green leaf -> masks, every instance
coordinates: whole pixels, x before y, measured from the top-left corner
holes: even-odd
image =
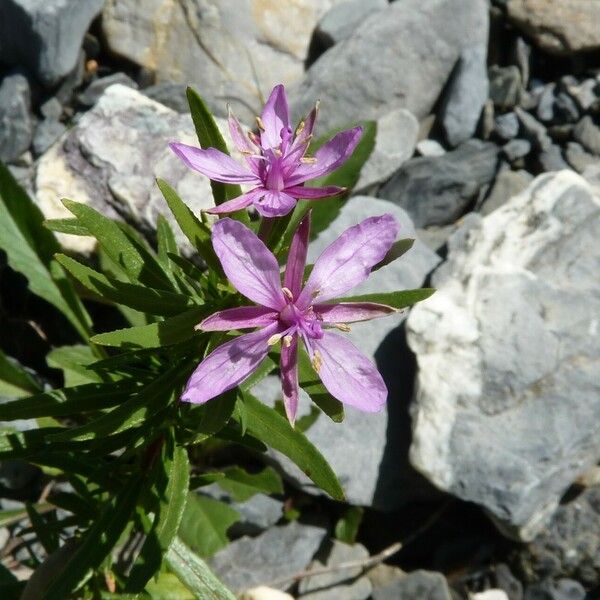
[[[161,572],[155,580],[149,581],[145,589],[150,596],[152,600],[197,600],[200,596],[195,596],[178,578],[175,574],[167,572]],[[131,595],[132,600],[139,600],[139,596],[135,595]],[[117,597],[122,599],[122,596]]]
[[[198,252],[207,265],[218,272],[221,272],[221,268],[220,263],[212,247],[210,229],[195,216],[191,210],[181,199],[173,188],[165,181],[161,179],[157,179],[157,184],[179,226],[192,245]]]
[[[429,297],[435,292],[435,288],[420,288],[422,289],[404,290],[395,292],[373,293],[341,298],[336,299],[336,303],[345,302],[369,302],[383,304],[398,309],[404,308],[412,305]]]
[[[170,569],[176,574],[180,581],[186,585],[198,599],[207,600],[235,600],[235,596],[224,586],[212,572],[203,560],[195,554],[177,537],[173,542],[165,557]]]
[[[156,348],[171,345],[188,340],[198,333],[193,329],[203,318],[207,316],[211,309],[203,306],[192,309],[180,314],[161,321],[143,326],[133,327],[96,335],[91,338],[92,342],[99,345],[126,348],[138,347],[143,348]]]
[[[229,527],[240,520],[240,514],[225,503],[191,492],[188,496],[187,502],[179,530],[179,538],[201,557],[209,557],[228,544],[228,539],[226,533]]]
[[[98,382],[102,380],[97,374],[86,367],[96,361],[97,357],[89,346],[79,345],[65,346],[53,349],[47,355],[46,359],[48,366],[63,370],[65,387],[72,387],[92,382]]]
[[[399,258],[412,248],[415,240],[414,239],[406,238],[407,239],[402,239],[395,242],[386,256],[383,261],[377,264],[372,270],[375,271],[389,264]]]
[[[236,390],[232,390],[220,395],[209,403],[198,405],[183,403],[180,407],[180,421],[185,427],[193,432],[194,438],[193,444],[198,443],[206,439],[219,432],[228,422],[234,410],[236,399]]]
[[[187,296],[169,291],[150,288],[145,286],[132,284],[113,279],[63,254],[57,254],[56,259],[67,271],[85,287],[101,299],[130,307],[138,311],[163,316],[169,316],[178,314],[192,305],[192,299]]]
[[[162,289],[168,289],[172,287],[168,278],[162,270],[156,267],[156,263],[148,260],[147,253],[124,231],[122,227],[114,221],[104,216],[89,206],[66,199],[62,199],[63,203],[68,210],[77,217],[78,221],[96,238],[108,256],[127,276],[132,283],[141,283],[147,286]]]
[[[49,554],[58,549],[58,539],[55,533],[49,530],[47,522],[43,516],[36,510],[35,506],[30,503],[26,503],[26,508],[29,519],[34,530],[38,540],[42,545],[45,551]]]
[[[18,398],[40,391],[40,386],[35,380],[16,360],[8,358],[0,349],[0,396],[12,398]]]
[[[123,403],[133,392],[141,386],[135,381],[120,381],[115,383],[94,383],[41,393],[16,401],[0,404],[0,421],[10,421],[19,419],[36,418],[48,416],[59,417],[92,411],[101,410]]]
[[[198,93],[189,86],[186,92],[192,118],[201,148],[207,148],[212,147],[217,149],[227,155],[230,155],[227,146],[208,108]],[[240,185],[226,184],[210,180],[211,185],[216,206],[223,203],[242,194]]]
[[[87,228],[82,225],[76,218],[65,218],[61,219],[52,219],[43,221],[43,226],[50,230],[50,231],[72,235],[81,236],[89,236],[91,235]]]
[[[141,389],[131,398],[116,408],[88,424],[73,428],[52,435],[49,439],[57,441],[83,441],[93,439],[103,439],[110,435],[119,433],[137,426],[148,420],[168,404],[174,392],[187,374],[185,364],[173,366],[152,382]]]
[[[287,456],[318,486],[337,500],[344,500],[344,494],[335,474],[325,459],[309,440],[300,432],[292,428],[287,420],[271,408],[263,404],[248,393],[244,393],[244,398],[248,431],[266,443]]]
[[[318,375],[315,371],[306,352],[302,349],[298,354],[298,366],[299,384],[309,395],[315,404],[330,418],[335,422],[342,422],[344,418],[344,409],[343,404],[333,397],[328,391],[322,383]]]
[[[145,540],[136,563],[130,573],[126,584],[125,591],[130,592],[141,592],[153,575],[159,570],[164,556],[176,536],[183,517],[185,507],[188,496],[189,474],[189,463],[185,447],[166,448],[167,455],[157,467],[161,476],[155,485],[159,502],[155,511],[155,516],[152,527]]]
[[[8,169],[0,162],[0,248],[6,252],[8,263],[12,269],[26,276],[31,291],[51,304],[61,312],[84,338],[90,333],[91,320],[75,293],[70,283],[62,271],[53,260],[53,255],[60,250],[60,246],[52,233],[42,226],[43,216],[40,210],[17,183]]]
[[[106,503],[104,510],[101,515],[87,532],[67,561],[62,564],[61,568],[57,569],[43,596],[46,600],[63,600],[70,597],[72,591],[83,578],[89,570],[98,568],[115,546],[129,522],[139,497],[145,488],[144,482],[147,476],[144,471],[130,481],[126,482],[121,491]]]
[[[253,496],[258,493],[273,494],[283,493],[283,487],[281,478],[277,472],[271,467],[267,467],[257,473],[250,473],[239,467],[230,467],[223,470],[225,478],[218,481],[218,485],[230,495],[236,502],[244,502]]]
[[[364,511],[362,507],[354,506],[350,506],[338,521],[335,527],[335,537],[339,540],[347,544],[354,544],[355,542],[362,519]]]
[[[157,234],[158,258],[165,269],[170,269],[173,267],[169,262],[168,254],[170,253],[177,256],[179,255],[179,251],[174,234],[169,223],[162,214],[159,214],[157,221]]]

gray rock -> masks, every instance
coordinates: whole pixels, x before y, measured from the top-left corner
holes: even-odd
[[[506,141],[513,139],[518,135],[519,127],[519,121],[517,115],[513,112],[509,112],[496,117],[494,123],[494,131],[498,137]]]
[[[566,92],[561,92],[556,96],[555,104],[556,120],[561,123],[574,123],[578,121],[580,116],[579,111],[575,102]]]
[[[573,500],[560,506],[545,530],[526,547],[521,550],[518,563],[526,581],[533,582],[547,578],[554,579],[562,577],[571,577],[591,586],[597,585],[600,575],[600,540],[597,534],[600,523],[600,486],[595,486],[587,489]]]
[[[349,503],[359,505],[372,506],[380,510],[393,511],[409,498],[423,493],[422,481],[415,478],[414,472],[408,467],[406,459],[410,429],[405,409],[411,383],[410,370],[410,357],[404,356],[403,332],[398,326],[403,320],[403,314],[355,325],[347,337],[367,356],[373,358],[383,376],[389,391],[388,408],[378,413],[366,415],[348,406],[343,424],[336,424],[322,414],[305,434],[325,457],[339,478]],[[418,240],[411,250],[401,258],[374,272],[368,280],[349,293],[356,294],[393,291],[421,287],[426,275],[441,259]],[[401,224],[400,237],[416,238],[411,220],[403,210],[388,201],[358,195],[347,201],[337,219],[309,247],[309,262],[314,261],[319,254],[347,228],[370,216],[392,213]],[[290,481],[306,492],[314,494],[323,493],[294,464],[281,454],[271,451],[270,455],[274,462],[281,467]],[[255,396],[266,402],[281,398],[281,385],[277,376],[264,380],[254,388]],[[309,413],[309,398],[302,392],[298,415]]]
[[[530,114],[516,106],[515,111],[519,119],[524,136],[533,144],[536,149],[542,151],[548,148],[552,145],[552,141],[549,136],[544,125],[538,121]]]
[[[479,0],[466,0],[458,4],[450,0],[404,0],[392,4],[363,21],[350,38],[330,49],[311,66],[304,79],[293,95],[293,108],[297,115],[307,114],[316,98],[322,99],[321,127],[325,130],[364,119],[377,119],[395,108],[406,108],[418,118],[424,117],[430,112],[454,66],[464,50],[476,46],[487,47],[488,17],[487,1]]]
[[[589,78],[577,85],[568,85],[567,90],[571,97],[575,99],[582,111],[588,111],[599,100],[600,86],[598,82],[595,79]]]
[[[321,544],[326,534],[326,529],[312,525],[306,525],[295,521],[287,525],[272,528],[255,538],[243,537],[233,542],[219,552],[210,560],[210,564],[216,575],[232,590],[237,591],[295,574],[299,571],[304,570]],[[288,587],[294,582],[289,582]]]
[[[387,7],[389,0],[347,0],[344,2],[333,6],[321,19],[317,25],[314,34],[324,51],[339,42],[351,36],[356,28],[367,18],[374,12]]]
[[[594,122],[590,115],[584,117],[578,122],[573,131],[574,140],[580,143],[583,147],[596,156],[600,156],[600,128]]]
[[[419,238],[423,243],[434,251],[439,253],[457,227],[454,223],[450,225],[440,227],[434,226],[426,228],[418,228],[417,231]]]
[[[180,115],[130,88],[120,85],[114,85],[107,89],[94,107],[82,116],[77,125],[46,152],[38,162],[36,172],[36,201],[47,218],[57,218],[69,216],[58,200],[63,197],[73,198],[92,206],[108,217],[126,219],[144,232],[153,232],[159,212],[172,220],[171,214],[155,182],[156,177],[164,178],[174,187],[195,214],[213,203],[208,179],[186,167],[168,148],[168,142],[176,140],[197,146],[197,139],[189,115]],[[61,240],[65,246],[77,252],[88,253],[95,247],[92,238],[61,235]],[[190,250],[176,223],[171,220],[179,243]],[[218,120],[223,134],[232,148],[225,122]]]
[[[229,504],[242,516],[242,521],[236,523],[229,529],[232,536],[254,535],[274,525],[282,518],[283,512],[283,504],[282,502],[264,494],[257,494],[243,502],[235,502],[228,493],[223,490],[215,483],[201,488],[197,491],[200,493]]]
[[[579,173],[583,173],[588,166],[592,165],[596,165],[600,162],[598,158],[586,152],[582,146],[575,142],[569,142],[566,147],[565,152],[565,156],[569,164]]]
[[[144,89],[142,93],[148,97],[166,106],[179,113],[189,113],[189,106],[186,95],[186,90],[187,86],[185,84],[159,83]]]
[[[500,563],[495,567],[494,572],[495,587],[504,590],[509,600],[523,600],[523,587],[520,581],[514,575],[506,564]]]
[[[410,214],[416,226],[423,227],[430,225],[445,225],[453,222],[462,214],[467,206],[477,195],[481,186],[491,181],[495,174],[499,150],[495,145],[477,140],[473,140],[463,144],[453,151],[439,157],[422,157],[409,160],[382,188],[379,195],[396,203]]]
[[[59,100],[55,97],[51,97],[43,103],[40,107],[40,112],[43,117],[47,119],[59,120],[62,115],[63,109],[62,105]]]
[[[570,168],[569,164],[563,159],[561,148],[557,145],[554,144],[539,154],[538,161],[543,171],[546,172],[557,171]]]
[[[440,143],[435,140],[431,139],[426,139],[419,141],[416,145],[416,149],[418,153],[422,156],[431,157],[436,157],[444,155],[446,151]]]
[[[117,72],[110,75],[92,81],[88,87],[84,91],[77,95],[77,102],[84,107],[90,107],[94,105],[102,95],[107,88],[115,84],[120,84],[137,90],[138,86],[137,83],[124,73]]]
[[[520,139],[514,139],[505,144],[502,148],[502,152],[510,162],[513,162],[522,158],[523,158],[529,154],[531,150],[531,144],[528,140]]]
[[[508,110],[518,105],[522,89],[521,74],[518,68],[513,65],[506,67],[500,67],[495,65],[489,68],[489,96],[492,100],[495,106],[501,110]]]
[[[38,80],[48,87],[52,87],[73,70],[77,62],[83,38],[91,22],[99,14],[104,0],[46,0],[42,2],[35,0],[1,0],[0,5],[0,61],[10,64],[24,65],[33,72]]]
[[[486,59],[487,55],[487,47],[482,45],[475,45],[464,50],[461,55],[452,75],[441,110],[440,120],[448,143],[452,146],[456,146],[472,137],[477,127],[483,106],[488,96],[488,83]]]
[[[36,129],[33,140],[32,149],[35,156],[39,156],[45,152],[67,129],[63,123],[53,119],[46,119],[39,123]]]
[[[0,84],[0,160],[7,162],[13,161],[29,148],[33,135],[33,121],[30,111],[30,88],[27,79],[19,73],[14,73],[4,77]]]
[[[156,83],[171,83],[190,84],[197,88],[216,114],[226,117],[226,103],[230,102],[235,113],[249,124],[276,83],[291,85],[304,75],[304,64],[315,25],[327,10],[343,0],[305,0],[291,4],[269,0],[209,0],[182,0],[178,1],[152,0],[106,0],[102,16],[103,33],[110,51],[156,73]]]
[[[595,416],[600,409],[598,314],[600,310],[600,297],[597,279],[591,275],[600,268],[600,197],[597,189],[570,170],[537,177],[528,189],[479,221],[472,220],[449,241],[448,261],[432,277],[437,293],[411,311],[407,324],[409,346],[415,351],[419,365],[418,389],[413,406],[413,437],[410,456],[412,464],[439,488],[485,508],[504,533],[528,541],[542,530],[558,506],[559,499],[572,482],[600,459]]]
[[[522,83],[523,89],[526,89],[529,81],[530,71],[531,49],[530,45],[520,36],[516,40],[514,51],[514,59],[518,66],[521,73]]]
[[[299,598],[303,600],[337,600],[342,598],[346,600],[365,600],[371,596],[372,585],[369,579],[363,575],[363,570],[358,567],[354,569],[346,569],[342,571],[333,571],[324,574],[306,578],[301,580],[298,587]],[[334,539],[327,547],[318,553],[316,559],[309,564],[309,569],[317,569],[325,567],[332,567],[349,561],[361,561],[369,558],[369,552],[360,544],[349,545]]]
[[[504,204],[514,196],[523,191],[529,184],[533,180],[533,176],[526,171],[522,170],[516,171],[506,170],[499,173],[494,181],[493,185],[489,194],[477,208],[480,214],[484,216],[489,214]]]
[[[539,95],[536,113],[539,120],[545,122],[549,122],[553,120],[554,116],[555,95],[556,85],[555,83],[550,83],[543,87],[543,92]]]
[[[387,179],[407,160],[412,156],[417,138],[419,127],[418,121],[407,109],[397,109],[380,118],[377,122],[377,129],[375,145],[369,158],[362,168],[359,180],[354,189],[358,191],[364,190]]]
[[[600,19],[600,4],[589,0],[563,0],[559,3],[549,2],[545,0],[509,0],[507,4],[508,15],[512,22],[530,36],[537,45],[547,52],[554,54],[569,56],[576,52],[586,52],[600,48],[600,29],[596,26]]]
[[[74,68],[63,80],[55,92],[56,99],[64,105],[69,105],[71,104],[74,91],[81,86],[84,80],[86,59],[85,53],[81,51]]]
[[[523,600],[584,600],[588,597],[584,588],[579,582],[567,579],[561,579],[555,583],[551,581],[545,581],[528,587]]]
[[[443,575],[439,573],[418,570],[407,575],[403,578],[385,587],[374,589],[372,596],[373,600],[414,600],[418,599],[437,600],[451,600],[452,598],[448,585]]]

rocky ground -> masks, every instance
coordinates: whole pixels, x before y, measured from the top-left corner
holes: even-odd
[[[302,474],[275,453],[268,459],[285,473],[289,484],[283,497],[257,497],[237,507],[246,519],[230,546],[213,557],[213,567],[234,590],[268,583],[306,599],[388,599],[571,600],[600,597],[600,454],[600,320],[600,3],[592,0],[395,0],[297,0],[293,2],[204,0],[147,0],[143,10],[135,0],[51,0],[37,5],[23,0],[0,1],[0,157],[31,192],[48,218],[62,216],[59,198],[66,195],[133,224],[152,239],[157,214],[167,212],[153,178],[165,176],[195,211],[211,202],[208,183],[179,164],[165,146],[172,139],[193,143],[194,135],[183,93],[188,82],[198,89],[218,116],[224,116],[226,103],[248,124],[275,82],[286,84],[297,117],[321,98],[321,132],[364,119],[377,121],[376,145],[353,194],[335,221],[314,243],[313,257],[345,227],[369,215],[392,211],[416,244],[404,259],[380,269],[362,291],[434,285],[439,292],[408,314],[355,328],[356,342],[376,360],[391,392],[387,412],[367,418],[349,410],[342,426],[320,417],[306,433],[332,464],[346,491],[349,505],[365,507],[356,545],[330,540],[337,520],[348,508],[321,497]],[[67,342],[61,323],[52,322],[0,258],[0,343],[3,349],[48,378],[54,377],[43,362],[48,347]],[[41,493],[46,481],[36,469],[17,462],[0,466],[1,509],[15,509]],[[405,546],[381,565],[305,578],[297,584],[288,579],[309,566],[368,560],[400,540]],[[27,543],[19,532],[26,524],[18,520],[0,531],[5,563],[27,576]],[[75,253],[93,254],[91,241],[66,235],[61,241]],[[257,390],[266,401],[275,400],[276,386],[268,379]]]

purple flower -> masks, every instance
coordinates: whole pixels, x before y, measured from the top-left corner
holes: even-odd
[[[245,135],[238,120],[230,113],[229,124],[232,139],[240,152],[245,156],[246,165],[241,165],[230,157],[214,148],[201,149],[180,143],[171,143],[170,147],[183,161],[187,166],[202,173],[213,180],[225,183],[253,185],[251,191],[206,211],[213,214],[229,213],[242,209],[252,204],[260,214],[266,217],[276,217],[288,214],[295,207],[297,199],[317,199],[337,195],[345,190],[337,186],[328,186],[319,188],[303,187],[306,181],[328,174],[338,168],[353,152],[362,134],[362,128],[358,127],[339,133],[317,151],[314,157],[307,157],[306,153],[311,139],[318,108],[314,108],[305,121],[301,121],[294,134],[290,125],[288,105],[283,85],[278,85],[273,90],[263,110],[261,117],[257,118],[259,135],[249,132]]]
[[[369,218],[347,230],[322,253],[315,263],[306,283],[302,285],[309,237],[310,214],[301,222],[292,240],[282,286],[279,267],[276,258],[253,232],[239,222],[228,218],[219,220],[213,227],[213,246],[230,281],[242,294],[258,305],[221,310],[202,321],[196,328],[205,331],[224,331],[259,327],[257,331],[240,336],[218,347],[200,363],[188,382],[181,399],[193,403],[203,403],[241,383],[259,366],[273,344],[282,341],[280,367],[285,408],[289,421],[294,424],[298,401],[298,343],[301,339],[321,380],[332,396],[344,403],[367,412],[379,411],[386,402],[387,390],[383,380],[373,363],[360,353],[352,343],[331,329],[349,331],[346,323],[367,320],[393,313],[396,309],[382,304],[362,302],[327,303],[367,279],[373,267],[384,259],[395,240],[400,226],[390,214]]]

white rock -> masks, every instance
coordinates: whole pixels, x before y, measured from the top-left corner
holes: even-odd
[[[342,0],[235,0],[133,0],[107,0],[103,13],[102,26],[108,45],[112,51],[156,72],[157,82],[194,83],[213,110],[224,111],[226,99],[231,103],[236,112],[246,119],[258,113],[262,100],[276,83],[291,84],[302,76],[312,32],[317,22],[326,11]]]
[[[377,129],[375,145],[369,158],[363,167],[355,189],[359,191],[386,180],[407,160],[412,156],[417,138],[419,127],[417,119],[407,109],[396,109],[381,118],[377,122]]]
[[[409,345],[416,353],[419,366],[418,389],[413,407],[413,439],[410,455],[412,464],[439,488],[484,506],[507,534],[529,541],[544,526],[565,490],[575,479],[600,459],[600,442],[596,434],[596,418],[600,410],[600,290],[597,275],[600,270],[600,194],[583,179],[569,170],[537,177],[527,189],[484,218],[469,219],[469,227],[450,238],[448,261],[434,274],[433,285],[439,289],[430,300],[413,308],[407,323]]]
[[[508,596],[504,590],[498,589],[490,589],[485,591],[477,593],[473,593],[469,595],[469,600],[510,600]]]
[[[159,212],[170,219],[180,244],[186,244],[185,239],[176,225],[155,181],[158,176],[171,184],[195,214],[213,204],[209,180],[202,175],[187,168],[168,147],[169,141],[179,141],[194,145],[198,143],[190,116],[179,114],[133,89],[120,85],[113,85],[106,90],[93,109],[83,115],[75,127],[68,131],[38,162],[35,183],[37,201],[46,219],[72,217],[59,200],[64,197],[88,204],[109,217],[124,219],[134,224],[143,231],[154,231]],[[61,242],[72,251],[89,253],[94,247],[94,239],[60,234]],[[228,144],[232,148],[225,121],[217,118],[217,123]]]
[[[245,591],[238,595],[238,600],[294,600],[293,597],[285,592],[264,586],[260,586]]]

